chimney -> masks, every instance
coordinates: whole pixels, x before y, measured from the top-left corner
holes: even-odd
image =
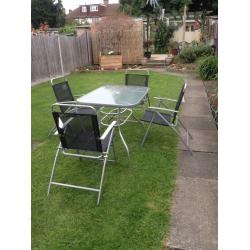
[[[109,0],[103,0],[103,3],[106,7],[109,3]]]

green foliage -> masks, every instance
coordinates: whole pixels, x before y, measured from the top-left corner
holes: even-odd
[[[157,31],[156,29],[155,40],[155,53],[166,53],[168,47],[169,41],[172,36],[173,32],[173,28],[166,26],[166,25],[163,21],[159,21]]]
[[[180,59],[184,61],[182,62],[189,63],[193,63],[196,59],[197,57],[195,53],[194,54],[194,50],[193,47],[187,47],[183,49],[182,49],[179,55]]]
[[[213,55],[214,52],[211,46],[204,44],[200,44],[197,46],[193,46],[193,50],[197,58],[200,57]]]
[[[65,14],[61,0],[58,0],[56,4],[54,0],[32,0],[31,3],[31,19],[32,25],[35,29],[39,27],[41,22],[42,23],[46,22],[48,23],[50,27],[62,27],[65,23]]]
[[[63,27],[62,27],[59,29],[59,33],[68,34],[74,34],[75,35],[76,34],[75,25],[67,25]]]
[[[214,53],[214,52],[211,46],[203,44],[198,44],[200,45],[192,45],[194,46],[184,48],[180,53],[180,59],[185,63],[191,63],[195,61],[196,59],[201,57],[213,55]]]
[[[198,63],[198,69],[197,67],[198,73],[199,75],[202,80],[216,80],[218,77],[218,60],[216,56],[209,56],[205,58]]]

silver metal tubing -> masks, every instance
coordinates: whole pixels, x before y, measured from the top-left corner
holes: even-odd
[[[52,169],[51,174],[50,180],[48,188],[47,195],[49,195],[50,191],[50,189],[54,173],[54,171],[57,159],[60,151],[60,148],[61,142],[58,146],[55,157]]]
[[[79,154],[68,153],[63,150],[63,155],[73,157],[78,157],[92,159],[101,159],[103,156],[102,155],[96,156],[85,155]]]
[[[143,146],[148,134],[153,122],[155,115],[155,113],[153,113],[153,116],[150,122],[146,132],[141,143],[141,146]]]
[[[112,130],[111,133],[107,149],[107,153],[108,154],[104,155],[104,159],[102,172],[101,179],[100,183],[98,196],[97,201],[97,206],[99,203],[101,194],[103,181],[104,177],[104,176],[106,165],[107,160],[110,147],[112,140],[114,130]]]
[[[118,120],[118,125],[119,123],[118,128],[119,134],[126,150],[128,155],[129,160],[130,159],[129,150],[125,140],[122,134],[120,127],[120,114],[118,111],[118,118],[117,116]]]
[[[52,128],[51,129],[49,133],[48,136],[49,138],[51,134],[56,132],[57,130],[56,126],[55,126]]]
[[[180,118],[179,121],[182,127],[186,130],[189,135],[192,140],[193,138],[193,136],[192,135],[184,125],[182,121],[181,120]]]
[[[126,117],[125,115],[125,119],[123,120],[120,119],[122,116],[119,114],[122,114],[118,112],[114,115],[115,114],[111,114],[117,117],[117,124],[115,125],[116,127],[124,125],[128,120],[132,114],[132,112],[133,114],[132,109],[128,109],[124,110],[124,108],[122,113],[125,113],[123,112],[128,111],[129,113]],[[106,115],[102,117],[101,121],[100,121],[102,125],[107,126],[111,125],[110,124],[110,123],[108,124],[103,121],[107,118],[109,118],[109,114],[106,114]],[[118,119],[118,115],[119,117],[119,121]]]
[[[61,186],[74,188],[78,189],[82,189],[92,191],[99,192],[100,190],[95,188],[91,188],[82,186],[79,186],[68,184],[56,182],[51,182],[51,184]]]
[[[59,106],[74,107],[85,108],[89,108],[96,112],[96,109],[93,107],[92,106],[79,104],[75,101],[70,101],[66,102],[61,102],[52,104],[52,106],[51,107],[53,112],[54,108],[55,107]]]

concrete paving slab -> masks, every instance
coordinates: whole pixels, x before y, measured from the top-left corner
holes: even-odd
[[[189,89],[189,90],[185,92],[185,97],[207,97],[206,94],[206,92],[202,90],[194,89]]]
[[[169,247],[185,249],[186,250],[217,250],[218,246],[218,228],[217,223],[218,213],[217,209],[218,205],[218,201],[217,192],[218,192],[217,181],[196,178],[180,177],[177,180],[177,188],[174,195],[174,201],[172,209],[172,217],[171,230],[168,242]]]
[[[189,129],[189,131],[192,135],[193,137],[194,138],[189,140],[189,144],[190,148],[194,151],[203,152],[217,153],[218,151],[218,134],[216,130],[203,130],[193,129]],[[183,150],[187,150],[187,149],[182,142],[179,142],[178,147],[179,149]],[[180,130],[182,137],[185,138],[185,134],[184,130]]]
[[[184,151],[180,150],[179,152],[178,159],[178,175],[180,176],[187,177],[211,179],[217,180],[218,178],[218,155],[217,153],[197,152],[193,152],[192,156],[188,151]]]
[[[181,115],[183,116],[200,117],[212,117],[211,111],[209,106],[208,103],[203,103],[197,104],[187,103],[189,104],[184,104],[182,107]]]
[[[186,127],[190,129],[207,130],[217,130],[215,123],[213,119],[214,118],[208,117],[195,117],[185,116],[181,116],[181,120]]]
[[[203,83],[199,83],[201,84],[190,85],[192,84],[187,85],[186,92],[188,92],[194,90],[201,91],[205,91],[205,89]]]
[[[197,104],[201,104],[208,103],[208,101],[206,97],[190,97],[184,96],[185,103]]]

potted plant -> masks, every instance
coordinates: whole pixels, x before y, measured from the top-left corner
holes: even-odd
[[[110,51],[106,53],[101,53],[100,51],[100,65],[101,69],[121,69],[122,67],[122,55],[118,52]]]
[[[168,48],[169,46],[169,54],[174,55],[172,56],[176,56],[178,54],[179,44],[177,42],[173,41],[170,42]]]

